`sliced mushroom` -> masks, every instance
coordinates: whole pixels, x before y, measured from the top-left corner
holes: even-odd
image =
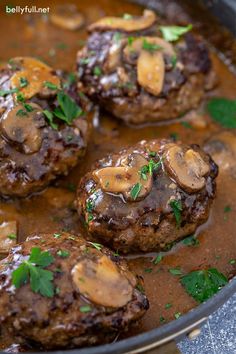
[[[150,191],[152,187],[152,177],[148,173],[146,180],[141,180],[140,173],[142,167],[148,165],[148,161],[142,155],[138,154],[133,154],[123,157],[120,161],[119,166],[115,166],[102,168],[93,172],[93,175],[100,185],[103,191],[112,193],[117,194],[122,194],[128,200],[133,201],[134,199],[131,194],[131,190],[137,183],[141,183],[141,189],[136,199],[134,200],[139,200],[144,198]]]
[[[30,106],[32,111],[28,113],[24,106],[18,105],[12,108],[7,110],[3,115],[0,122],[0,126],[2,134],[6,139],[14,144],[18,145],[19,149],[23,151],[26,154],[31,154],[36,152],[40,149],[42,142],[42,135],[40,129],[41,126],[45,124],[41,108],[36,104],[31,103]]]
[[[148,92],[156,96],[161,93],[163,86],[164,82],[165,70],[165,64],[163,56],[163,53],[168,55],[173,56],[175,52],[172,45],[160,38],[154,37],[144,37],[142,38],[135,39],[131,45],[127,44],[123,51],[124,59],[128,62],[132,64],[133,58],[137,57],[137,75],[139,84]],[[149,44],[153,46],[154,50],[147,50],[144,45],[145,43]]]
[[[144,16],[139,17],[135,17],[131,16],[127,18],[125,17],[121,18],[117,17],[105,17],[101,19],[89,26],[88,30],[91,32],[92,31],[98,31],[115,30],[119,30],[127,32],[131,32],[144,30],[150,27],[155,23],[157,19],[155,13],[152,11],[148,10],[144,10],[143,15]]]
[[[56,94],[56,90],[52,90],[45,85],[46,82],[50,82],[57,87],[60,87],[60,81],[58,77],[53,71],[53,69],[39,60],[29,57],[18,57],[11,60],[11,65],[15,65],[20,68],[11,78],[11,84],[12,88],[18,88],[21,93],[23,94],[25,99],[28,99],[34,96],[34,95],[39,94],[44,97],[47,97]],[[22,80],[26,83],[22,87]]]
[[[118,267],[105,255],[100,254],[96,256],[96,259],[91,259],[87,258],[80,261],[76,264],[72,270],[72,278],[74,283],[81,293],[91,301],[99,305],[116,308],[124,306],[131,300],[133,291],[131,284],[125,276],[119,272]]]
[[[192,149],[188,149],[184,151],[181,147],[176,144],[167,144],[164,156],[164,163],[166,168],[169,172],[178,185],[184,190],[189,193],[193,193],[198,191],[202,189],[205,185],[206,181],[204,177],[210,172],[210,167],[208,163],[204,161],[201,155],[196,151]]]
[[[15,221],[5,221],[0,224],[0,254],[8,254],[9,250],[16,244],[17,240],[17,222]]]
[[[61,28],[71,30],[76,30],[82,27],[84,23],[84,18],[82,14],[78,12],[78,11],[77,7],[73,4],[66,4],[64,5],[59,5],[53,9],[53,11],[51,15],[50,14],[50,19],[53,24]]]
[[[104,64],[104,71],[108,73],[112,72],[113,71],[120,65],[121,61],[121,49],[124,42],[120,40],[118,43],[113,43],[109,50],[109,52],[106,60]]]

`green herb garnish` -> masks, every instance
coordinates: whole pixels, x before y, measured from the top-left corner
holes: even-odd
[[[23,110],[24,109],[19,109],[16,114],[17,116],[21,116],[21,117],[25,116],[29,116],[28,115],[27,111]]]
[[[207,107],[207,109],[212,119],[218,123],[222,126],[226,128],[236,128],[236,100],[232,100],[224,98],[213,98],[208,102]]]
[[[69,251],[65,250],[58,250],[57,253],[58,256],[62,258],[66,258],[69,257],[70,253]]]
[[[198,239],[193,235],[189,235],[191,236],[186,237],[182,242],[184,245],[189,246],[198,246],[200,243]]]
[[[27,86],[28,86],[29,83],[27,79],[23,77],[20,77],[20,87],[23,88]]]
[[[157,170],[161,164],[161,159],[157,162],[151,159],[148,163],[148,165],[143,165],[139,172],[140,175],[143,180],[147,180],[148,178],[147,174],[149,174],[151,177],[153,174],[153,172]]]
[[[122,37],[121,33],[119,32],[115,32],[114,37],[113,35],[113,40],[117,43],[119,43]]]
[[[158,254],[153,261],[153,262],[155,265],[159,263],[160,263],[163,258],[162,254]]]
[[[7,238],[11,240],[16,240],[17,239],[17,235],[14,233],[12,233],[8,235]]]
[[[48,120],[51,127],[56,130],[58,129],[58,125],[53,121],[54,119],[53,113],[48,110],[43,110],[43,113]]]
[[[138,183],[135,184],[132,188],[130,192],[131,198],[134,200],[136,200],[138,197],[140,193],[142,188],[142,184],[138,182]]]
[[[164,49],[162,47],[154,43],[152,43],[148,42],[145,38],[143,41],[142,48],[143,49],[152,53],[158,50]]]
[[[178,268],[173,268],[169,269],[169,272],[173,275],[177,276],[182,275],[182,271]]]
[[[181,219],[182,205],[181,200],[171,200],[169,203],[170,207],[171,207],[174,214],[176,220],[176,224],[177,228],[179,228],[181,224]]]
[[[184,287],[188,294],[192,296],[195,300],[201,303],[205,301],[211,297],[220,290],[223,286],[227,284],[228,281],[226,277],[215,268],[210,269],[193,271],[186,275],[181,278],[181,283]]]
[[[31,249],[31,253],[28,260],[23,261],[19,266],[19,267],[12,272],[12,282],[15,287],[19,288],[30,281],[30,286],[33,292],[39,293],[43,296],[48,297],[53,297],[54,293],[54,287],[52,282],[53,280],[53,272],[43,269],[52,264],[54,260],[51,254],[47,251],[42,252],[39,247],[35,247]]]
[[[59,239],[61,236],[61,234],[59,233],[54,233],[53,236],[55,239]]]
[[[80,306],[79,310],[80,310],[81,313],[87,313],[91,311],[92,310],[91,306],[87,305],[83,305],[85,306]]]
[[[47,81],[45,81],[44,84],[44,86],[52,90],[57,90],[58,88],[59,87],[51,82]]]
[[[73,122],[72,121],[82,115],[83,111],[71,97],[62,91],[59,91],[57,95],[57,101],[59,105],[53,112],[54,115],[58,118],[64,121],[69,125]]]
[[[175,319],[176,319],[180,318],[182,314],[180,313],[182,312],[176,312],[174,315]]]
[[[101,76],[102,72],[101,68],[99,66],[95,66],[93,70],[93,74],[98,77]]]
[[[166,303],[165,305],[165,309],[170,309],[172,306],[172,304],[170,303]]]
[[[192,30],[193,27],[190,23],[189,25],[185,27],[181,26],[160,26],[160,30],[162,33],[162,35],[165,40],[170,42],[179,40],[180,37],[184,34]]]
[[[100,243],[88,242],[90,244],[96,249],[99,251],[102,249],[103,245],[99,244]]]
[[[5,96],[13,93],[17,93],[19,91],[18,88],[13,88],[15,89],[4,90],[0,90],[0,97],[4,97]]]
[[[133,17],[133,16],[127,13],[126,12],[123,16],[123,19],[128,20],[132,19]]]

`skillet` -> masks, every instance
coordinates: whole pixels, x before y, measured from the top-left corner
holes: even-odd
[[[87,349],[73,350],[67,351],[65,352],[78,353],[98,354],[101,353],[136,353],[147,352],[152,349],[164,344],[174,339],[178,339],[185,334],[189,333],[195,328],[199,326],[206,321],[207,317],[226,301],[236,290],[236,280],[234,279],[216,295],[205,303],[184,315],[176,321],[173,321],[158,328],[136,336],[111,344]],[[218,10],[222,16],[221,20],[224,21],[226,15],[228,23],[230,29],[235,32],[233,17],[234,17],[233,8],[229,10],[230,1],[222,1],[215,4],[213,9],[215,14],[218,15]],[[152,1],[148,2],[144,1],[135,1],[144,4],[158,10],[160,12],[165,10],[164,6],[166,2]],[[191,8],[189,8],[189,3],[187,0],[184,4],[191,12]],[[218,43],[216,40],[213,44],[217,47]],[[222,52],[228,49],[220,47]],[[226,12],[222,12],[222,8]]]

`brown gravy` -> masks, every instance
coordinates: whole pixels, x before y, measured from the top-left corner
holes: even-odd
[[[198,304],[189,297],[179,282],[179,277],[170,274],[169,269],[179,267],[185,273],[197,269],[207,267],[215,267],[230,278],[236,273],[236,267],[228,262],[236,257],[236,240],[235,236],[236,220],[234,215],[236,211],[236,182],[228,175],[219,173],[218,182],[218,190],[208,222],[198,230],[198,238],[200,243],[198,247],[186,246],[181,242],[164,254],[161,262],[155,266],[152,262],[155,254],[130,257],[129,262],[131,267],[144,277],[146,291],[151,307],[143,319],[140,326],[132,330],[132,335],[155,328],[165,322],[175,319],[177,313],[184,314]],[[207,115],[203,113],[206,123],[205,127],[197,126],[187,127],[178,122],[161,125],[145,126],[140,128],[134,127],[128,127],[113,117],[101,113],[97,120],[90,139],[87,153],[83,163],[73,170],[68,177],[59,180],[43,192],[28,199],[0,201],[0,222],[12,220],[17,220],[19,225],[19,241],[23,241],[26,236],[37,231],[52,232],[65,228],[74,232],[79,232],[78,217],[73,206],[74,189],[80,178],[90,167],[94,161],[115,150],[143,139],[149,139],[161,137],[168,137],[173,133],[177,133],[180,139],[187,143],[197,143],[201,144],[210,136],[221,128],[213,123]],[[25,55],[40,57],[54,67],[71,71],[74,69],[76,53],[81,46],[86,37],[85,29],[73,32],[55,27],[39,14],[33,15],[5,15],[3,3],[0,17],[1,27],[6,33],[1,36],[1,61],[5,61],[12,57]],[[122,0],[113,1],[105,0],[91,0],[87,2],[80,2],[79,7],[89,24],[103,15],[121,15],[125,13],[138,14],[142,12],[140,7]],[[216,54],[212,53],[214,67],[220,79],[216,94],[232,98],[236,89],[236,81],[234,76]],[[49,6],[53,12],[53,3],[49,4],[47,0],[39,0],[37,6]],[[231,205],[232,211],[226,215],[223,208],[227,205]],[[6,337],[0,344],[0,348],[6,347]],[[168,309],[164,308],[168,302],[173,306]],[[185,121],[192,117],[188,115],[181,120]],[[27,3],[20,0],[17,5]],[[65,1],[59,0],[57,4]]]

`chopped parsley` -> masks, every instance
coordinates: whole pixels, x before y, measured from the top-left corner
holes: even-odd
[[[20,117],[27,116],[28,116],[27,110],[26,112],[24,109],[19,109],[16,114],[18,116],[22,116]]]
[[[166,303],[165,305],[165,309],[170,309],[172,306],[172,304],[170,303]]]
[[[171,59],[171,63],[173,68],[175,68],[177,63],[177,55],[176,54],[172,56]]]
[[[186,237],[182,242],[184,245],[189,246],[198,246],[200,243],[198,239],[193,235],[189,235],[191,236]]]
[[[24,260],[19,266],[19,267],[12,272],[12,282],[15,287],[19,288],[25,284],[30,283],[31,290],[36,293],[38,293],[46,297],[53,297],[54,293],[54,287],[52,282],[53,280],[53,272],[45,269],[44,268],[52,264],[54,260],[51,254],[47,251],[41,251],[39,247],[35,247],[31,249],[30,255],[28,260]]]
[[[154,43],[151,43],[149,42],[145,39],[143,39],[142,49],[146,50],[147,51],[152,53],[158,50],[164,49],[162,47]]]
[[[232,210],[231,206],[230,205],[226,205],[224,208],[224,212],[225,216],[224,214],[224,220],[228,220],[228,215]]]
[[[212,119],[216,122],[222,126],[226,128],[236,128],[236,100],[232,100],[225,98],[213,98],[208,102],[207,107],[207,109]]]
[[[161,164],[161,160],[160,160],[157,162],[151,159],[148,163],[148,165],[143,165],[139,172],[139,173],[142,179],[146,181],[148,178],[148,173],[151,177],[152,176],[154,171],[158,169],[158,168]]]
[[[47,81],[45,81],[44,84],[44,86],[52,90],[57,90],[58,88],[59,87],[51,82]]]
[[[8,235],[7,238],[11,240],[16,240],[17,239],[17,235],[14,233],[12,233]]]
[[[70,253],[69,251],[65,250],[58,250],[57,253],[58,256],[62,258],[66,258],[69,257]]]
[[[154,268],[147,268],[143,270],[145,271],[143,272],[147,273],[151,273],[153,269]]]
[[[54,233],[53,236],[55,239],[59,239],[61,236],[61,234],[59,233]]]
[[[43,112],[45,116],[48,120],[50,125],[53,129],[58,129],[58,125],[54,121],[54,117],[63,121],[67,124],[69,125],[71,124],[73,120],[77,118],[83,114],[83,112],[80,106],[78,106],[76,102],[68,95],[64,92],[63,91],[59,91],[57,95],[57,99],[58,105],[53,112],[52,112],[48,110],[44,110]]]
[[[215,268],[211,268],[209,269],[193,271],[186,275],[181,278],[181,283],[184,287],[188,294],[192,296],[195,300],[201,303],[205,301],[211,297],[219,291],[223,286],[227,284],[228,281],[226,277]]]
[[[81,313],[87,313],[91,311],[92,310],[91,306],[87,305],[83,305],[85,306],[80,306],[79,310],[80,310]]]
[[[127,39],[128,43],[128,46],[132,46],[133,43],[135,39],[135,37],[131,36],[130,35]]]
[[[101,76],[102,72],[101,68],[99,66],[95,66],[93,70],[93,74],[98,77]]]
[[[174,315],[175,319],[176,319],[180,318],[182,314],[180,313],[182,312],[176,312]]]
[[[156,264],[160,263],[163,258],[162,254],[158,254],[154,259],[152,262],[156,265]]]
[[[90,58],[86,58],[88,57],[84,58],[81,58],[79,62],[80,62],[81,65],[85,65],[89,64],[90,60]]]
[[[142,188],[142,184],[138,182],[138,183],[135,184],[132,188],[130,192],[131,198],[134,200],[136,200],[138,197],[140,193]]]
[[[121,33],[119,32],[115,32],[114,36],[113,37],[113,41],[114,39],[115,43],[119,43],[122,37]]]
[[[160,321],[160,323],[164,323],[166,321],[164,317],[161,315],[159,319]]]
[[[180,37],[184,34],[192,30],[193,26],[190,24],[187,26],[160,26],[160,30],[164,39],[170,42],[179,40]]]
[[[230,261],[229,259],[229,264],[232,265],[236,264],[236,259],[231,259]]]
[[[181,124],[182,126],[188,129],[193,129],[192,125],[188,122],[186,121],[182,121]]]
[[[88,242],[90,244],[96,249],[99,251],[102,249],[103,245],[99,244],[100,243]]]
[[[22,88],[27,87],[29,83],[27,79],[23,77],[20,77],[20,87]]]
[[[173,275],[177,276],[182,275],[182,271],[178,268],[173,268],[169,269],[169,272]]]
[[[0,90],[0,97],[3,97],[13,93],[17,93],[19,91],[18,88],[13,88],[15,89],[4,90]]]
[[[176,220],[176,224],[177,228],[179,228],[181,224],[181,219],[182,205],[181,200],[171,200],[169,203],[170,207],[171,207],[174,214]]]
[[[123,19],[128,20],[132,19],[133,17],[133,16],[127,13],[126,12],[123,16]]]

